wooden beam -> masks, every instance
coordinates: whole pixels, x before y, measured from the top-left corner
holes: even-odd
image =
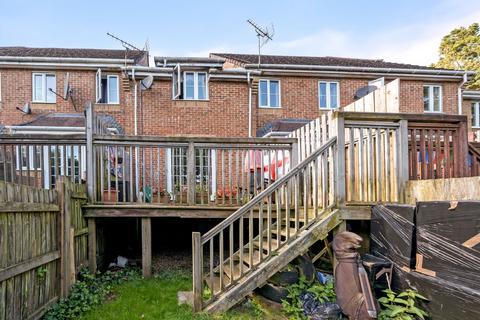
[[[90,272],[95,274],[97,270],[97,263],[96,259],[97,257],[97,253],[96,226],[96,222],[94,218],[89,218],[87,219],[88,227],[88,254],[89,266]]]
[[[202,269],[203,265],[203,257],[201,241],[201,234],[198,232],[192,232],[192,254],[193,270],[192,274],[193,278],[193,306],[194,312],[198,312],[202,310],[202,295],[203,287],[202,289],[203,277],[203,273]]]
[[[147,218],[143,217],[145,218],[141,218],[142,236],[142,269],[144,277],[150,277],[152,270],[152,257],[151,234],[151,218]]]
[[[11,266],[4,269],[0,270],[0,282],[4,281],[11,278],[28,271],[43,265],[60,258],[60,253],[58,250],[43,255]]]
[[[37,203],[15,202],[2,202],[0,205],[0,212],[6,213],[9,212],[14,212],[19,214],[23,213],[40,212],[52,212],[59,211],[59,207],[57,204],[41,203]]]

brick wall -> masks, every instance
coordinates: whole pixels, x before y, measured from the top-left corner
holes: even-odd
[[[138,118],[139,122],[139,134],[171,136],[180,135],[241,137],[248,135],[248,89],[246,81],[227,81],[213,78],[209,84],[209,101],[172,101],[172,81],[164,78],[155,80],[150,90],[144,91],[139,96]],[[355,90],[366,85],[369,79],[320,78],[299,76],[284,76],[272,78],[281,80],[281,109],[266,109],[258,108],[258,95],[254,94],[252,98],[253,106],[253,132],[273,119],[292,118],[315,119],[322,112],[318,106],[318,80],[331,80],[340,82],[340,101],[342,106],[352,103]],[[32,70],[18,69],[1,69],[2,101],[1,107],[0,123],[10,125],[28,121],[43,113],[54,112],[75,112],[71,101],[65,101],[58,97],[55,104],[32,104],[33,115],[25,115],[15,109],[32,100]],[[74,97],[78,112],[82,112],[86,101],[95,99],[95,71],[63,70],[56,70],[57,90],[63,94],[63,83],[66,71],[70,72],[70,83],[75,92]],[[114,115],[119,123],[124,126],[126,132],[132,134],[134,130],[134,108],[133,85],[130,81],[131,90],[125,93],[120,83],[120,105],[96,105],[96,110]],[[401,103],[400,108],[402,112],[423,113],[423,81],[401,80]],[[445,82],[441,83],[443,90],[443,112],[453,114],[457,113],[457,82]],[[465,112],[470,112],[469,108],[465,108]]]
[[[68,113],[83,112],[85,103],[91,101],[95,101],[95,71],[63,70],[54,70],[56,71],[45,70],[7,69],[0,69],[2,89],[2,99],[0,115],[0,123],[6,125],[14,125],[26,122],[32,120],[42,114],[57,112]],[[41,73],[42,71],[56,74],[56,85],[57,93],[63,96],[63,85],[66,72],[69,72],[69,80],[70,86],[74,91],[73,96],[75,104],[77,110],[75,110],[70,98],[67,102],[60,97],[56,97],[56,103],[32,103],[32,75],[35,71]],[[120,105],[99,106],[98,109],[107,108],[114,114],[118,116],[120,123],[124,120],[122,115],[125,109],[125,100],[126,96],[120,85]],[[30,103],[32,114],[28,115],[22,113],[15,107],[22,107],[26,102]],[[117,74],[121,77],[120,73],[110,72],[104,74]]]

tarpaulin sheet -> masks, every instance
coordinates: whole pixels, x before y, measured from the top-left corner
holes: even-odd
[[[428,298],[430,302],[422,305],[430,314],[432,319],[450,320],[461,319],[480,319],[480,253],[475,241],[470,240],[480,233],[478,221],[480,213],[480,202],[423,202],[407,210],[405,206],[392,205],[388,206],[381,205],[373,207],[372,212],[371,233],[372,243],[371,252],[376,255],[390,259],[394,264],[393,287],[396,291],[412,287]],[[410,264],[411,269],[407,268]]]

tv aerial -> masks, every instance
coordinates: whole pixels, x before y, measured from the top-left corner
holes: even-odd
[[[51,88],[49,88],[49,91],[53,93],[57,96],[64,100],[64,101],[68,101],[69,97],[71,100],[75,111],[77,111],[74,99],[73,100],[73,95],[74,91],[70,86],[69,79],[69,75],[68,71],[65,75],[64,82],[63,91],[63,95],[60,94],[55,91]]]
[[[121,44],[125,49],[130,50],[143,51],[130,43],[124,40],[123,40],[116,36],[108,32],[107,31],[107,35],[120,42]]]
[[[270,29],[266,27],[265,28],[261,27],[251,19],[246,20],[254,29],[257,35],[258,41],[258,67],[260,67],[261,59],[261,48],[269,41],[273,41],[273,37],[275,32],[273,24],[272,23]]]

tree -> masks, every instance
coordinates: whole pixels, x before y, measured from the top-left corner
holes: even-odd
[[[476,71],[477,73],[469,83],[468,86],[469,89],[480,89],[480,27],[478,23],[473,23],[468,28],[460,27],[453,30],[447,35],[443,37],[439,49],[439,61],[433,65],[433,67],[450,69]]]

